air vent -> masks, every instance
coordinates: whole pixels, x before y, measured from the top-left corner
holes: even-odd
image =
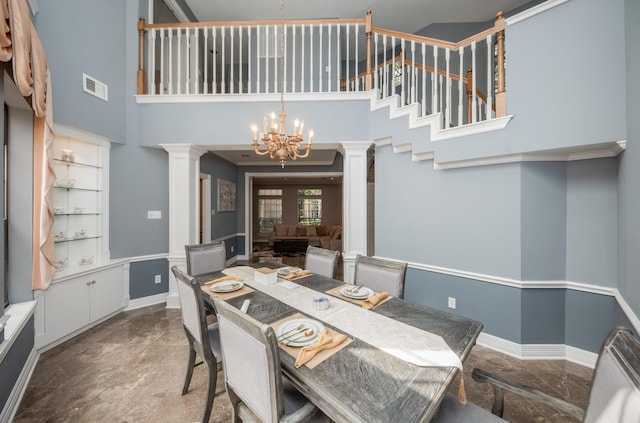
[[[101,82],[90,76],[83,74],[83,87],[84,91],[108,102],[108,89],[107,85]]]

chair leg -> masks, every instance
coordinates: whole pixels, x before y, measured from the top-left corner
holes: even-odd
[[[208,384],[206,404],[204,413],[203,418],[203,423],[208,423],[211,415],[214,398],[216,394],[217,376],[217,368],[214,364],[213,366],[208,366],[209,376],[209,380]]]
[[[182,395],[185,395],[188,391],[194,368],[195,367],[196,353],[190,341],[188,364],[187,371],[183,388]]]

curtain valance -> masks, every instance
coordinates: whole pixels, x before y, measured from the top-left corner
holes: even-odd
[[[12,77],[20,93],[26,98],[30,98],[34,115],[33,152],[33,254],[32,289],[47,289],[55,272],[55,254],[53,238],[52,189],[55,178],[52,164],[53,124],[51,81],[45,52],[37,33],[31,22],[29,7],[25,0],[0,0],[0,16],[1,20],[0,41],[0,61],[11,62]]]

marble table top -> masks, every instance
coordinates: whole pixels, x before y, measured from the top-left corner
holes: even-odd
[[[282,370],[302,392],[335,422],[380,422],[399,421],[408,422],[429,421],[435,414],[450,384],[458,380],[456,367],[431,367],[419,366],[390,354],[366,341],[337,328],[330,323],[323,321],[327,327],[347,334],[354,341],[313,369],[303,366],[298,369],[294,367],[294,358],[287,354],[281,354]],[[392,299],[369,311],[441,337],[463,363],[482,329],[482,324],[476,321],[397,298]],[[257,290],[248,294],[230,299],[229,303],[239,308],[246,299],[252,300],[248,313],[262,323],[272,323],[298,312],[303,312],[263,292]],[[302,285],[321,293],[344,283],[315,274],[298,281]],[[201,283],[223,274],[219,272],[195,277]],[[280,267],[280,263],[261,263],[260,266]]]

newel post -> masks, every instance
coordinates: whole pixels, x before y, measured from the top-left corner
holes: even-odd
[[[366,67],[365,86],[365,90],[368,91],[372,89],[372,81],[371,58],[371,49],[372,27],[372,13],[369,9],[366,14],[365,23],[365,28],[367,40],[367,54]]]
[[[137,94],[140,95],[146,94],[146,73],[144,67],[144,34],[146,30],[144,29],[145,22],[144,18],[140,17],[138,22],[139,40],[139,68],[137,72]]]
[[[497,54],[497,70],[498,76],[496,98],[496,117],[502,117],[506,116],[506,106],[505,61],[505,22],[504,11],[497,12],[494,28],[496,32]]]

